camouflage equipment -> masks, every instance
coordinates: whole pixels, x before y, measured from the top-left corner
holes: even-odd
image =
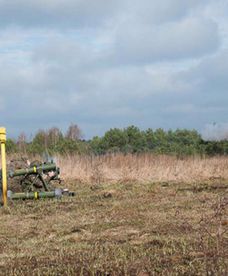
[[[60,198],[65,195],[70,196],[74,196],[75,194],[74,192],[70,192],[66,189],[60,189],[58,188],[53,191],[43,192],[35,192],[17,193],[13,193],[13,192],[9,190],[7,193],[7,197],[14,200],[21,199],[25,200],[26,199],[33,199],[48,198],[52,198],[57,197],[55,198]]]
[[[59,198],[63,196],[63,195],[74,196],[74,192],[69,192],[68,189],[56,189],[53,184],[54,182],[61,183],[60,170],[57,166],[53,161],[47,162],[41,162],[37,160],[32,162],[32,164],[27,158],[22,158],[18,160],[13,160],[9,163],[7,168],[8,182],[8,199],[29,199],[50,198],[55,197]],[[0,184],[2,174],[0,170]],[[1,195],[1,186],[0,188],[0,197]]]
[[[22,192],[45,191],[51,191],[53,188],[52,182],[56,181],[61,184],[61,180],[59,176],[61,170],[57,166],[53,161],[41,163],[40,161],[35,161],[30,163],[27,159],[23,158],[19,160],[12,160],[8,167],[8,175],[9,189],[10,189],[16,192]],[[0,175],[0,181],[1,179],[1,173]]]

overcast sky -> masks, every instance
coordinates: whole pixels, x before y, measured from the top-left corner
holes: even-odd
[[[143,129],[150,127],[170,129],[183,128],[196,129],[203,132],[206,126],[216,123],[228,130],[228,0],[93,0],[0,0],[0,125],[6,126],[10,137],[16,137],[23,131],[29,136],[40,128],[59,127],[64,131],[70,123],[77,123],[81,128],[86,138],[102,134],[112,127],[123,127],[133,124]]]

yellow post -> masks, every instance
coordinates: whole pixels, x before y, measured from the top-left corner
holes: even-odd
[[[2,191],[3,203],[5,207],[7,204],[7,178],[6,161],[6,146],[5,148],[6,142],[6,129],[4,128],[0,128],[0,141],[1,147],[2,165]]]

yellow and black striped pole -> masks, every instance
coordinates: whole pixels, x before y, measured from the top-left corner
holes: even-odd
[[[7,204],[7,177],[6,160],[6,129],[4,128],[0,128],[0,140],[1,148],[2,166],[2,195],[3,205],[6,206]]]

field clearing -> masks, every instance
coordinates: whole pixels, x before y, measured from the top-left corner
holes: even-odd
[[[157,158],[150,156],[151,160],[141,158],[138,162],[134,156],[107,157],[106,163],[100,158],[89,161],[89,158],[77,157],[65,159],[60,162],[63,175],[66,179],[64,185],[77,192],[75,198],[64,198],[60,200],[50,200],[11,202],[8,208],[0,208],[0,275],[138,275],[142,276],[153,275],[228,275],[228,195],[227,158],[197,159],[189,159],[179,160],[172,157],[161,156]],[[207,170],[203,175],[199,174],[203,169]],[[174,168],[178,172],[175,176],[173,172]]]

